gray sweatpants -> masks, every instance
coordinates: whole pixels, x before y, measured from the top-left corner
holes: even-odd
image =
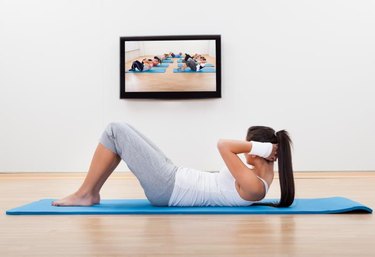
[[[196,71],[197,69],[196,65],[197,65],[195,61],[191,58],[190,58],[186,61],[186,65],[193,71]]]
[[[170,159],[166,157],[162,151],[153,143],[129,124],[115,122],[109,124],[103,133],[100,139],[100,143],[113,152],[120,156],[138,179],[144,191],[146,196],[153,206],[167,206],[173,190],[174,186],[176,172],[178,167],[172,163]]]

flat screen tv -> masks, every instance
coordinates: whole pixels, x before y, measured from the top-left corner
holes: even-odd
[[[221,98],[221,35],[170,35],[168,36],[138,36],[120,37],[120,98],[157,98],[172,99],[177,98],[181,99],[202,98]]]

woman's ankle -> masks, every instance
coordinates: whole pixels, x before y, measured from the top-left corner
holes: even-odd
[[[99,194],[100,193],[93,190],[80,189],[73,194],[76,196],[82,198],[93,198],[98,196]]]

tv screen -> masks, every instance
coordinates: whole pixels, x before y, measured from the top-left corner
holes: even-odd
[[[221,35],[177,35],[175,36],[152,36],[120,37],[120,98],[221,98]]]

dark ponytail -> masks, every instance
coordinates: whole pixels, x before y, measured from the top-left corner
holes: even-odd
[[[276,207],[288,207],[293,203],[295,195],[295,189],[293,171],[291,150],[291,146],[292,142],[288,134],[285,130],[282,130],[276,133],[278,144],[277,156],[278,158],[279,180],[280,184],[281,194],[280,202],[274,206]]]
[[[161,59],[157,56],[154,56],[154,59],[157,59],[160,65],[162,63]]]
[[[280,188],[281,194],[280,201],[275,203],[267,201],[255,203],[252,205],[263,205],[277,207],[288,207],[293,203],[295,195],[295,186],[294,181],[292,159],[291,148],[292,142],[287,131],[283,130],[275,133],[275,132],[272,128],[263,126],[253,126],[248,129],[246,139],[247,141],[270,142],[273,144],[278,144],[277,157],[278,161],[279,177]]]

